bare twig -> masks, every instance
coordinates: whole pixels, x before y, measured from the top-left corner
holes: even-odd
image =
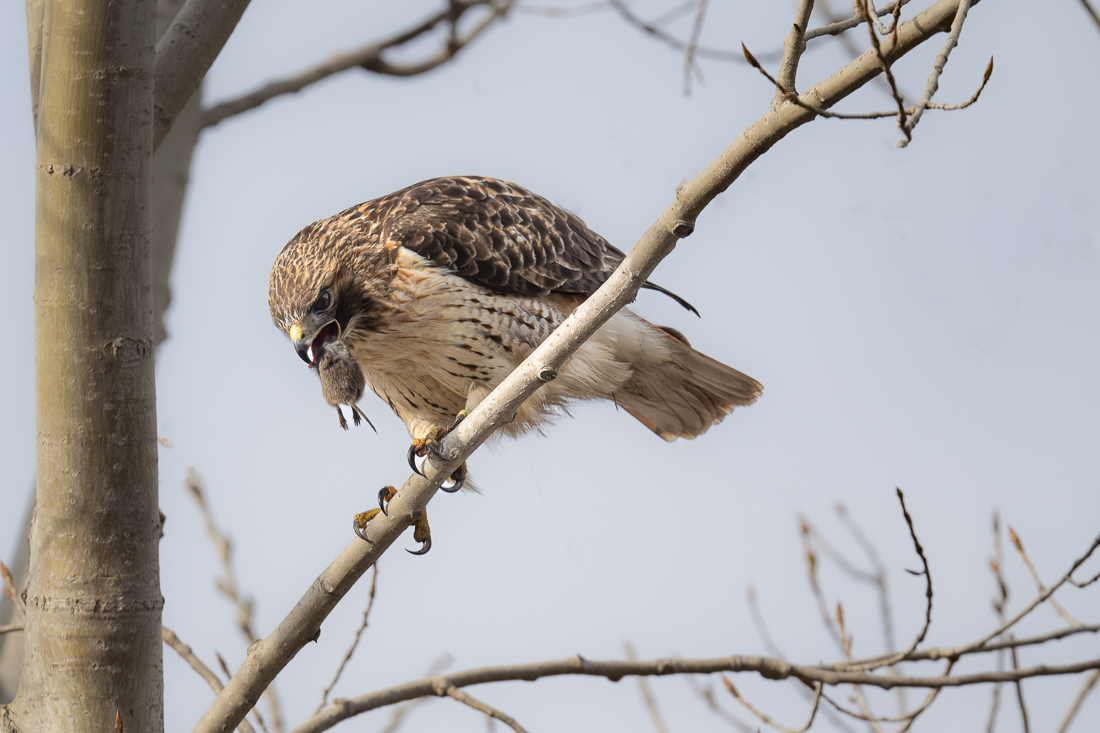
[[[217,582],[217,587],[234,605],[237,611],[237,626],[251,646],[257,638],[252,627],[253,600],[242,597],[232,563],[232,546],[230,538],[219,529],[209,504],[206,500],[202,479],[193,468],[189,468],[183,484],[191,493],[200,509],[208,535],[213,543],[221,561],[225,577]],[[280,705],[274,686],[270,686],[263,692],[267,697],[271,713],[271,723],[275,733],[283,731]],[[264,727],[259,712],[253,710]]]
[[[992,526],[994,537],[994,556],[989,562],[997,583],[998,597],[994,599],[993,604],[999,625],[1003,626],[1005,622],[1005,614],[1009,593],[1003,574],[1004,560],[1000,529],[999,514],[995,511],[993,515]],[[993,733],[999,707],[1002,685],[998,683],[993,685],[991,707],[986,729],[987,733]],[[999,649],[996,658],[996,669],[1000,672],[1004,667],[1004,649]],[[1004,642],[1004,636],[1000,635],[998,639]]]
[[[848,30],[866,22],[864,16],[857,10],[852,16],[846,20],[835,22],[828,25],[807,31],[805,38],[806,41],[825,35],[839,35]],[[875,11],[878,16],[894,13],[897,3],[890,3]],[[907,4],[912,0],[901,0],[900,7]]]
[[[664,724],[658,708],[656,700],[650,689],[645,677],[638,676],[637,680],[639,685],[639,689],[652,722],[656,733],[668,733]],[[631,643],[628,640],[623,646],[625,655],[627,659],[633,661],[637,659],[634,649]]]
[[[0,626],[0,634],[3,634],[20,631],[24,630],[24,625],[21,623],[14,623]]]
[[[1022,727],[1023,733],[1030,733],[1029,722],[1022,689],[1022,680],[1018,678],[1014,680],[1016,689],[1018,702],[1021,715]],[[1014,671],[1019,669],[1017,655],[1017,650],[1013,646],[1011,653],[1012,666]]]
[[[315,710],[314,714],[320,711],[327,703],[329,694],[338,681],[342,673],[357,647],[361,637],[368,624],[369,616],[372,609],[376,594],[376,584],[378,572],[378,567],[376,562],[373,572],[368,597],[368,601],[363,614],[361,623],[355,634],[353,641],[347,650],[336,671],[333,678],[323,692],[321,701]]]
[[[1029,571],[1040,593],[1046,590],[1033,564],[1027,554],[1018,535],[1010,525],[1008,529],[1010,539],[1020,555]],[[1055,611],[1068,623],[1072,626],[1080,626],[1080,622],[1073,617],[1051,596],[1048,598],[1048,602]]]
[[[626,20],[631,24],[669,46],[679,51],[685,51],[687,44],[672,36],[660,28],[657,24],[645,21],[637,16],[620,0],[609,0],[609,4]],[[693,55],[697,57],[726,61],[740,62],[742,57],[734,51],[724,51],[696,45]]]
[[[678,188],[675,199],[648,229],[608,280],[583,303],[444,439],[438,456],[427,462],[425,476],[411,475],[389,506],[389,514],[373,518],[366,530],[370,542],[354,539],[317,578],[286,617],[268,637],[249,647],[245,672],[236,674],[195,727],[197,733],[230,730],[289,661],[315,636],[322,622],[358,579],[420,515],[441,484],[495,431],[508,422],[520,404],[543,384],[555,378],[563,363],[620,308],[630,302],[661,260],[674,249],[679,239],[692,234],[698,215],[754,161],[792,131],[814,119],[814,114],[792,104],[770,110],[743,132],[732,144],[693,178]],[[885,54],[896,60],[947,27],[959,0],[939,0],[912,19],[902,24],[896,37],[885,40]],[[868,83],[882,71],[876,61],[861,56],[804,93],[819,106],[829,107]],[[391,699],[391,704],[418,696]],[[321,716],[334,709],[331,704]]]
[[[554,17],[569,16],[573,16],[608,10],[612,6],[607,2],[591,2],[584,5],[571,6],[567,7],[535,6],[524,4],[516,5],[515,10],[519,12]]]
[[[401,726],[408,715],[417,707],[426,702],[429,698],[417,698],[395,709],[387,726],[378,733],[395,733]],[[425,677],[435,677],[442,673],[455,660],[451,655],[445,653],[431,664],[426,673]]]
[[[172,630],[162,626],[162,640],[180,655],[210,686],[217,695],[224,687],[217,675],[196,656],[190,646],[184,644]],[[242,720],[237,728],[243,733],[254,733],[253,727],[246,720]]]
[[[708,0],[698,0],[698,5],[691,35],[685,49],[684,72],[684,91],[685,95],[690,95],[691,89],[691,82],[692,76],[695,71],[695,54],[702,28]]]
[[[726,676],[722,674],[722,680],[730,694],[763,722],[787,733],[803,733],[810,728],[816,716],[820,701],[823,685],[819,683],[814,687],[814,694],[812,706],[807,722],[799,728],[791,728],[784,726],[757,709],[744,699]]]
[[[1085,699],[1095,687],[1100,679],[1100,669],[1089,675],[1071,707],[1063,720],[1056,733],[1066,733],[1071,723]]]
[[[899,123],[903,125],[906,138],[906,143],[911,140],[911,133],[917,124],[938,88],[938,81],[945,67],[951,52],[956,46],[972,0],[963,0],[959,4],[948,38],[935,60],[924,91],[915,111],[906,123],[899,115]]]
[[[20,593],[16,590],[10,570],[4,563],[0,562],[0,577],[2,577],[4,584],[3,594],[11,600],[18,616],[21,619],[25,618],[25,603]]]
[[[814,3],[813,0],[800,0],[790,32],[784,42],[784,51],[778,76],[777,91],[777,96],[786,96],[786,89],[797,94],[797,86],[796,81],[798,65],[802,55],[806,48],[805,34]]]
[[[905,723],[894,733],[901,733],[908,730],[914,720],[930,706],[942,688],[935,688],[929,692],[920,706],[914,710],[895,717],[884,717],[870,716],[865,713],[857,713],[844,707],[827,695],[821,696],[838,711],[853,718],[870,723],[893,722],[900,722]],[[948,660],[943,675],[948,675],[955,664],[955,660]]]
[[[453,686],[445,686],[440,694],[448,696],[481,712],[493,719],[498,719],[510,727],[517,733],[527,733],[525,729],[521,726],[514,719],[498,710],[476,699],[464,692]]]
[[[867,0],[855,0],[856,4],[868,23],[868,30],[871,44],[880,63],[892,95],[897,105],[898,126],[906,137],[906,141],[911,140],[911,133],[907,125],[907,112],[903,97],[899,90],[893,75],[890,62],[884,53],[874,27],[870,21],[871,16],[866,6]],[[960,4],[964,3],[969,4],[970,0],[960,0]]]
[[[718,704],[713,693],[713,689],[709,684],[705,685],[701,684],[696,677],[688,675],[684,678],[687,683],[711,711],[725,722],[743,733],[752,733],[755,729],[734,716]]]
[[[781,659],[785,658],[784,654],[775,643],[771,636],[766,626],[765,621],[758,604],[755,590],[753,586],[749,586],[746,591],[747,600],[754,623],[757,630],[766,649],[771,655]]]
[[[494,22],[505,15],[512,5],[512,0],[457,0],[453,4],[409,30],[382,41],[370,44],[354,51],[338,55],[323,63],[287,78],[270,83],[255,91],[229,101],[218,104],[203,112],[203,127],[213,126],[230,117],[255,108],[278,96],[298,92],[310,85],[337,73],[356,68],[360,68],[379,74],[397,76],[411,76],[424,73],[443,64],[468,45]],[[486,6],[491,10],[479,23],[464,35],[448,41],[437,54],[416,64],[396,65],[384,60],[383,55],[385,51],[409,42],[433,30],[443,23],[455,24],[464,13],[477,6]]]

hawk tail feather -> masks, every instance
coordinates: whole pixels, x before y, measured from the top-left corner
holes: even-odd
[[[668,359],[649,363],[635,373],[614,395],[617,404],[666,441],[694,438],[719,422],[736,407],[749,405],[759,397],[764,387],[756,380],[697,351],[661,327],[654,327],[661,330],[664,344],[668,349]]]

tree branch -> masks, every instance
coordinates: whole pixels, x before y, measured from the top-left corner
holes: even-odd
[[[162,638],[165,644],[171,647],[185,661],[206,681],[216,694],[220,693],[223,688],[221,681],[208,666],[203,663],[194,653],[191,647],[182,642],[174,632],[166,627],[162,626]],[[254,730],[246,720],[242,719],[237,728],[243,733],[254,733]]]
[[[249,0],[188,0],[157,44],[154,89],[154,151],[158,147],[193,94],[239,21],[248,5]]]
[[[678,240],[692,234],[698,214],[751,164],[787,134],[815,118],[815,114],[793,104],[782,103],[753,124],[698,175],[678,189],[675,199],[650,227],[608,280],[594,293],[444,439],[440,452],[445,458],[426,461],[425,476],[411,475],[389,506],[389,515],[380,515],[368,524],[369,543],[354,539],[311,585],[297,605],[270,635],[249,647],[247,659],[196,726],[196,733],[231,730],[281,670],[305,644],[317,636],[322,621],[374,561],[416,520],[440,485],[491,434],[512,419],[519,405],[546,382],[553,380],[564,361],[620,308],[632,301],[657,264],[673,250]],[[939,0],[883,42],[881,51],[889,59],[896,59],[948,27],[960,0]],[[828,108],[866,84],[882,71],[877,58],[866,56],[853,61],[801,96],[818,106]]]
[[[927,677],[893,677],[860,672],[837,672],[814,666],[794,665],[773,658],[754,656],[737,656],[709,659],[661,659],[645,661],[613,660],[595,662],[576,655],[566,659],[528,664],[487,667],[405,683],[353,698],[334,701],[321,713],[294,729],[290,733],[319,733],[350,717],[367,711],[417,698],[437,695],[438,686],[466,687],[471,685],[508,681],[532,681],[546,677],[572,675],[603,677],[615,682],[628,675],[661,676],[677,674],[709,674],[721,672],[754,672],[769,680],[797,679],[809,685],[861,684],[883,688],[910,687],[930,689],[967,686],[992,682],[1012,682],[1033,677],[1074,674],[1100,668],[1100,659],[1059,666],[1041,666],[1001,672],[986,672],[967,675]]]
[[[210,127],[228,118],[255,108],[278,96],[295,93],[332,75],[356,68],[360,68],[380,74],[399,76],[412,76],[434,69],[452,58],[511,8],[514,0],[465,0],[453,4],[409,30],[382,41],[370,44],[354,51],[338,55],[323,63],[287,78],[273,82],[238,98],[218,104],[204,111],[202,127]],[[446,21],[457,24],[462,15],[471,9],[483,5],[490,7],[492,11],[463,36],[445,44],[435,56],[415,64],[397,66],[386,61],[381,57],[385,51],[413,40],[431,31]]]
[[[453,686],[448,685],[443,687],[442,692],[437,692],[437,694],[450,697],[490,717],[501,721],[510,727],[517,733],[528,733],[516,720]]]

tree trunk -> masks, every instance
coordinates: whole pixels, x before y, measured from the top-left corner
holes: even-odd
[[[10,712],[15,728],[26,731],[100,731],[111,728],[118,708],[127,731],[163,730],[163,688],[160,632],[162,599],[159,590],[156,425],[149,248],[155,4],[133,0],[105,4],[91,0],[51,0],[45,12],[37,126],[35,284],[35,349],[38,497],[31,531],[23,678]]]

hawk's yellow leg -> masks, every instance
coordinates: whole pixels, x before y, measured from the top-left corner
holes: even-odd
[[[421,548],[416,551],[406,550],[415,555],[422,555],[428,552],[432,545],[426,510],[421,512],[420,517],[414,522],[414,540],[422,544]],[[355,515],[353,522],[353,529],[360,538],[370,543],[366,533],[367,524],[383,511],[379,507]],[[379,491],[379,502],[389,502],[398,492],[391,486],[387,486]]]

